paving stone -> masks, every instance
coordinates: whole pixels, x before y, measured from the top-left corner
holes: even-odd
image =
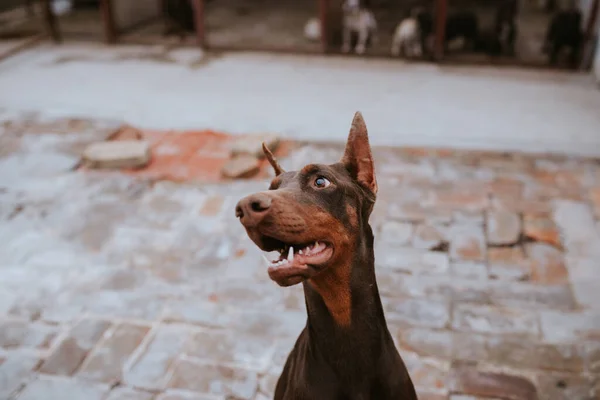
[[[492,245],[508,245],[516,243],[519,239],[521,232],[521,218],[515,213],[502,210],[488,211],[486,229],[488,243]]]
[[[600,284],[600,277],[598,273],[598,258],[586,258],[570,257],[566,259],[569,272],[569,278],[576,300],[581,306],[600,309],[600,292],[598,288]]]
[[[531,270],[531,263],[526,259],[522,250],[520,247],[502,247],[500,248],[492,248],[488,249],[489,276],[493,279],[525,281],[530,279],[532,271]]]
[[[551,311],[549,310],[541,312],[540,317],[541,325],[541,329],[544,339],[550,343],[568,343],[582,340],[583,339],[592,339],[600,337],[600,312],[596,310],[589,310],[577,312],[569,312]]]
[[[258,159],[252,156],[245,155],[241,155],[236,157],[229,160],[223,167],[221,171],[222,176],[232,179],[249,178],[255,175],[259,172],[260,168]]]
[[[105,400],[153,400],[153,393],[145,392],[125,387],[120,387],[111,391],[107,399]]]
[[[384,306],[387,320],[397,324],[405,324],[411,326],[416,326],[438,328],[445,327],[449,321],[450,317],[448,304],[440,302],[430,301],[422,299],[413,299],[408,298],[404,299],[386,299],[382,301]]]
[[[195,333],[189,343],[185,350],[185,354],[203,361],[220,365],[227,365],[261,371],[267,370],[274,349],[273,338],[266,335],[254,335],[240,334],[237,330],[231,331],[203,331]]]
[[[445,330],[439,330],[420,328],[410,328],[408,329],[400,329],[398,336],[398,341],[401,347],[407,349],[424,357],[430,357],[448,359],[452,358],[453,337],[452,332]]]
[[[482,226],[466,224],[463,225],[455,225],[451,227],[448,236],[450,239],[450,257],[452,260],[475,261],[485,261],[485,238]]]
[[[19,396],[19,400],[37,400],[41,399],[48,400],[82,399],[89,400],[104,400],[110,389],[109,385],[100,384],[77,380],[72,378],[53,378],[41,377],[30,383]]]
[[[452,368],[449,380],[449,385],[451,390],[456,393],[486,397],[495,397],[508,400],[537,400],[539,395],[533,383],[524,377],[499,373],[479,371],[475,366],[464,364],[457,364]]]
[[[507,367],[536,369],[575,372],[582,372],[586,361],[586,348],[579,344],[552,344],[540,342],[536,339],[528,338],[522,336],[514,337],[503,335],[493,335],[465,334],[461,332],[453,334],[452,341],[452,358],[464,361],[484,362]]]
[[[449,400],[500,400],[502,399],[496,398],[485,397],[466,395],[457,395],[453,394],[452,396],[451,394]]]
[[[383,243],[376,244],[376,256],[375,261],[376,267],[415,274],[447,274],[449,267],[449,262],[447,254],[440,252],[434,252],[421,250],[417,249],[388,246]]]
[[[274,394],[276,387],[280,374],[273,374],[269,373],[264,375],[259,382],[259,391],[264,394],[266,398],[270,399],[274,399]]]
[[[440,247],[446,242],[443,227],[426,224],[420,224],[416,227],[414,236],[412,239],[412,246],[419,249],[429,250],[433,250]]]
[[[90,320],[86,319],[78,323],[67,335],[41,366],[40,372],[47,374],[60,375],[72,375],[80,365],[89,352],[96,344],[110,325],[108,322],[99,320]]]
[[[39,361],[38,358],[32,355],[24,354],[12,354],[0,359],[0,386],[0,398],[5,399],[9,399],[13,393],[19,390],[32,376],[34,368],[38,365]]]
[[[531,262],[531,279],[533,282],[550,285],[559,284],[564,284],[568,283],[569,275],[565,263],[563,253],[554,247],[544,243],[526,243],[525,250]]]
[[[539,326],[537,317],[535,313],[529,311],[497,307],[468,304],[458,304],[453,308],[452,318],[452,326],[455,330],[495,334],[521,334],[535,336],[539,335]]]
[[[583,376],[571,374],[557,373],[540,373],[536,378],[538,390],[541,399],[558,400],[572,400],[576,399],[589,400],[597,400],[597,395],[593,393],[593,381]]]
[[[206,394],[232,396],[237,399],[244,400],[253,398],[258,388],[258,378],[256,373],[247,370],[227,367],[211,364],[207,364],[193,360],[185,359],[176,361],[172,377],[169,383],[169,388],[183,389]]]
[[[435,193],[435,203],[437,207],[453,210],[482,211],[488,207],[489,203],[487,188],[480,184],[466,181],[466,182],[446,184],[437,187]]]
[[[380,240],[393,245],[402,246],[408,244],[412,236],[413,230],[412,224],[403,222],[389,221],[382,224],[381,231],[378,236],[377,240]]]
[[[126,361],[134,352],[150,329],[148,326],[139,326],[128,324],[121,324],[113,331],[107,333],[107,338],[89,356],[79,372],[78,376],[94,380],[112,384],[121,380],[123,368]]]
[[[123,381],[130,386],[151,390],[160,390],[165,388],[168,380],[168,376],[167,372],[177,356],[183,351],[185,344],[191,336],[185,327],[178,325],[166,325],[160,327],[155,331],[151,340],[140,354],[134,359],[129,370],[123,371]]]
[[[6,349],[16,349],[23,348],[43,350],[48,349],[59,331],[56,326],[48,325],[41,323],[32,323],[28,321],[16,320],[5,320],[0,322],[0,347]]]
[[[595,187],[590,190],[590,198],[594,212],[595,216],[600,219],[600,187]]]
[[[447,379],[450,368],[450,362],[429,357],[421,357],[414,352],[400,350],[403,360],[409,372],[411,378],[416,389],[421,391],[426,390],[442,396],[447,394]]]
[[[84,164],[90,168],[137,168],[142,167],[149,163],[151,156],[149,142],[140,140],[124,140],[122,141],[116,141],[100,142],[89,145],[85,150],[83,154]]]
[[[525,237],[531,240],[548,243],[556,247],[560,247],[561,243],[560,234],[558,228],[552,219],[546,217],[533,214],[525,214],[523,222],[523,229]]]
[[[231,144],[230,148],[232,157],[235,157],[241,155],[249,155],[255,158],[265,158],[262,147],[263,141],[271,152],[275,152],[280,144],[280,140],[277,134],[255,134],[253,135],[247,135],[235,137]]]
[[[468,279],[484,280],[488,278],[488,271],[486,265],[483,263],[478,262],[460,261],[455,261],[450,263],[450,270],[452,275]]]
[[[154,400],[229,400],[229,398],[225,396],[212,395],[208,394],[202,394],[195,392],[188,391],[182,390],[168,390],[163,393],[158,395]]]
[[[587,204],[579,202],[567,200],[558,200],[554,202],[554,219],[562,234],[564,245],[568,254],[572,256],[585,257],[600,257],[600,236],[595,226],[592,210]]]

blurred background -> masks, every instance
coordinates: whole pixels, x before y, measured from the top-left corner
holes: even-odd
[[[307,318],[301,286],[282,289],[269,280],[261,253],[250,241],[233,214],[238,199],[267,187],[272,174],[260,152],[265,140],[286,169],[298,169],[309,163],[335,163],[341,156],[354,111],[363,112],[372,142],[380,191],[371,221],[375,234],[376,272],[388,323],[422,400],[600,400],[600,90],[599,1],[523,0],[0,0],[0,399],[84,400],[269,399],[285,359]]]

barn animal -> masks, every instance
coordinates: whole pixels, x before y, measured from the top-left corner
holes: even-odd
[[[572,68],[576,67],[579,54],[583,43],[582,20],[582,13],[577,9],[573,7],[568,9],[557,12],[552,18],[549,24],[544,45],[543,50],[548,56],[548,60],[551,65],[557,64],[559,56],[566,49],[569,53],[569,63]]]
[[[352,35],[354,33],[358,34],[358,39],[355,50],[357,54],[365,54],[367,42],[370,38],[372,44],[377,43],[377,23],[373,12],[360,4],[360,0],[346,0],[343,5],[342,10],[343,14],[342,37],[342,52],[346,53],[350,52]]]

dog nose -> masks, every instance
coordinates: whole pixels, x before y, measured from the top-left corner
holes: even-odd
[[[270,209],[272,202],[271,197],[264,193],[258,193],[246,197],[239,201],[236,207],[236,217],[238,217],[243,225],[247,227],[254,226],[261,222]]]

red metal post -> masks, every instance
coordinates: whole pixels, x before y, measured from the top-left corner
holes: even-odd
[[[104,28],[104,34],[106,43],[112,44],[116,42],[117,36],[117,31],[115,25],[113,9],[112,4],[112,0],[101,0],[100,4],[102,21]]]
[[[328,9],[329,5],[327,0],[318,0],[319,14],[320,26],[321,34],[320,36],[322,52],[327,54],[329,47],[329,32]]]
[[[435,36],[435,48],[434,55],[435,59],[439,61],[443,58],[444,54],[445,44],[445,34],[447,15],[447,0],[437,0],[436,5],[436,13]]]
[[[193,6],[195,14],[195,20],[196,30],[197,42],[200,47],[205,48],[207,44],[206,42],[205,29],[205,19],[204,0],[193,0]]]

